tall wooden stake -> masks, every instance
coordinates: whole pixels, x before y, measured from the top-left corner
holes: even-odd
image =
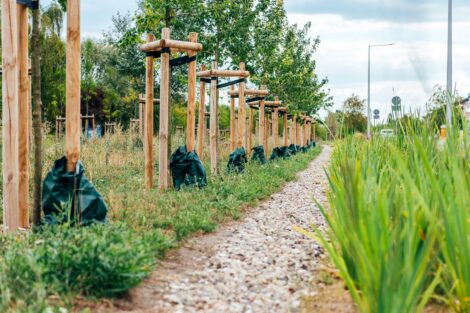
[[[211,86],[210,109],[210,152],[211,170],[211,174],[215,176],[218,174],[218,100],[217,83],[217,79],[211,77]],[[217,62],[212,62],[212,70],[217,70]]]
[[[196,61],[192,61],[194,62],[189,63],[188,74],[188,99],[187,118],[186,141],[186,147],[188,152],[194,151],[195,147],[195,124],[196,120],[195,116],[196,112],[196,83],[197,75],[196,77],[197,69],[197,65]],[[190,42],[197,42],[198,34],[194,32],[190,33],[188,38]],[[188,56],[191,57],[195,56],[198,52],[192,51],[188,51]]]
[[[170,93],[169,95],[170,81],[170,53],[161,53],[160,84],[160,105],[159,128],[159,186],[160,192],[169,188],[169,181],[170,177],[169,172],[169,163],[168,159],[169,151],[169,105]],[[170,28],[162,28],[162,40],[170,39]],[[153,106],[153,103],[146,106]]]
[[[231,152],[235,149],[236,143],[236,132],[237,130],[235,118],[236,118],[235,114],[235,98],[231,96],[230,101],[230,152]],[[234,90],[234,86],[232,85],[230,89],[231,89],[232,92]]]
[[[2,165],[3,173],[3,220],[5,232],[12,232],[17,230],[21,225],[19,210],[19,197],[18,192],[19,182],[18,149],[18,82],[18,65],[17,61],[18,47],[18,29],[16,9],[16,0],[2,0],[2,60],[3,80],[2,89],[3,139],[2,149],[3,161]]]
[[[198,136],[197,153],[201,161],[203,161],[204,157],[204,147],[205,139],[204,141],[206,124],[205,121],[205,102],[206,90],[205,92],[206,83],[202,81],[200,81],[200,96],[198,126]],[[206,70],[206,66],[202,65],[200,70],[205,71]]]
[[[77,163],[80,158],[80,143],[81,127],[80,110],[81,76],[81,61],[80,18],[80,0],[69,0],[67,3],[67,33],[66,76],[66,138],[65,143],[67,162],[67,172],[75,172]]]
[[[241,82],[239,85],[239,95],[238,118],[238,129],[237,148],[242,148],[242,147],[246,149],[246,146],[244,145],[244,141],[246,129],[246,125],[245,104],[246,106],[245,99],[245,82]],[[245,63],[241,62],[239,66],[239,70],[241,71],[245,71]]]
[[[279,110],[276,106],[273,110],[272,119],[272,129],[274,141],[274,146],[275,148],[279,146],[279,119],[278,121],[279,115]],[[275,97],[275,101],[279,101],[279,97]]]
[[[288,115],[286,111],[283,116],[283,134],[284,146],[288,146],[289,145],[288,130]]]
[[[18,27],[18,53],[19,75],[18,124],[19,137],[18,146],[19,151],[18,154],[19,159],[18,163],[19,167],[19,211],[21,228],[29,228],[29,145],[30,109],[29,101],[30,99],[30,90],[28,48],[28,8],[23,5],[17,5]]]
[[[265,151],[267,148],[265,145],[265,101],[266,100],[262,99],[259,104],[259,145],[263,145]]]
[[[313,141],[316,142],[316,125],[317,124],[313,123]]]
[[[249,136],[248,138],[248,142],[247,155],[250,155],[253,147],[253,109],[249,109],[249,113],[248,132]]]
[[[154,57],[148,56],[146,59],[146,92],[143,119],[140,119],[141,127],[143,123],[144,130],[143,132],[144,138],[144,149],[145,171],[145,186],[146,190],[150,190],[153,186],[153,151],[154,115]],[[147,42],[151,42],[156,38],[151,34],[147,34]],[[166,54],[162,54],[162,64],[163,62],[163,56]]]
[[[268,114],[265,114],[265,118],[264,133],[264,144],[263,142],[265,156],[266,158],[268,157],[269,143],[269,118]]]

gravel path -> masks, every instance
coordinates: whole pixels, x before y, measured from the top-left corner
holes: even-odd
[[[330,146],[324,146],[322,152],[310,165],[308,169],[300,173],[297,181],[289,183],[279,192],[273,195],[256,209],[250,210],[242,220],[228,224],[215,233],[191,239],[183,247],[172,252],[145,283],[131,292],[129,298],[116,303],[113,312],[268,312],[299,312],[302,298],[311,292],[314,271],[318,264],[322,249],[310,240],[292,230],[292,224],[307,227],[312,222],[322,228],[324,223],[321,214],[312,201],[312,196],[321,202],[326,201],[325,192],[326,180],[323,169],[328,163],[331,152]]]

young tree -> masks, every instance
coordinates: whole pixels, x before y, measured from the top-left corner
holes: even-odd
[[[365,132],[367,128],[367,118],[364,114],[365,108],[365,101],[367,100],[362,99],[357,95],[352,94],[349,98],[347,98],[343,105],[344,121],[345,132],[349,133],[360,132]]]
[[[32,47],[32,58],[31,62],[32,70],[32,96],[33,104],[32,113],[33,117],[34,147],[34,156],[33,201],[33,224],[38,225],[41,220],[41,212],[42,192],[41,194],[42,176],[43,150],[42,149],[43,142],[42,137],[42,122],[41,113],[42,109],[41,94],[41,66],[40,61],[41,57],[40,28],[41,13],[39,9],[32,12],[32,34],[31,39]]]

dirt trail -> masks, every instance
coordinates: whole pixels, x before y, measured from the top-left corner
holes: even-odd
[[[300,173],[297,180],[288,184],[279,192],[274,194],[257,208],[251,210],[239,221],[223,226],[215,233],[191,239],[182,247],[169,253],[168,257],[160,263],[156,271],[140,286],[132,290],[127,298],[113,303],[112,307],[97,309],[101,312],[283,312],[304,312],[305,299],[312,299],[316,293],[311,286],[318,281],[318,277],[314,277],[323,256],[322,248],[293,230],[292,225],[307,227],[311,222],[320,228],[324,228],[324,221],[319,210],[312,201],[313,196],[321,202],[326,201],[325,192],[326,180],[324,169],[330,160],[331,150],[330,146],[325,146],[322,152],[310,165],[308,169]]]

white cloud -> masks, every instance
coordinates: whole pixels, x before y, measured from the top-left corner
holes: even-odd
[[[379,108],[385,117],[390,111],[390,102],[394,92],[402,97],[404,107],[413,111],[418,110],[424,111],[424,106],[432,91],[433,85],[446,83],[446,57],[447,23],[443,21],[427,21],[419,23],[403,23],[387,20],[371,20],[347,19],[338,14],[305,14],[295,13],[288,15],[290,22],[302,25],[308,22],[312,22],[311,36],[320,36],[321,43],[316,56],[319,77],[328,77],[331,94],[334,98],[335,109],[340,108],[344,100],[354,92],[365,99],[367,95],[367,48],[369,44],[395,42],[397,46],[378,48],[373,48],[371,59],[371,95],[372,109]],[[470,21],[459,21],[454,23],[454,79],[461,94],[467,94],[470,90],[470,39],[467,33],[470,26]]]

